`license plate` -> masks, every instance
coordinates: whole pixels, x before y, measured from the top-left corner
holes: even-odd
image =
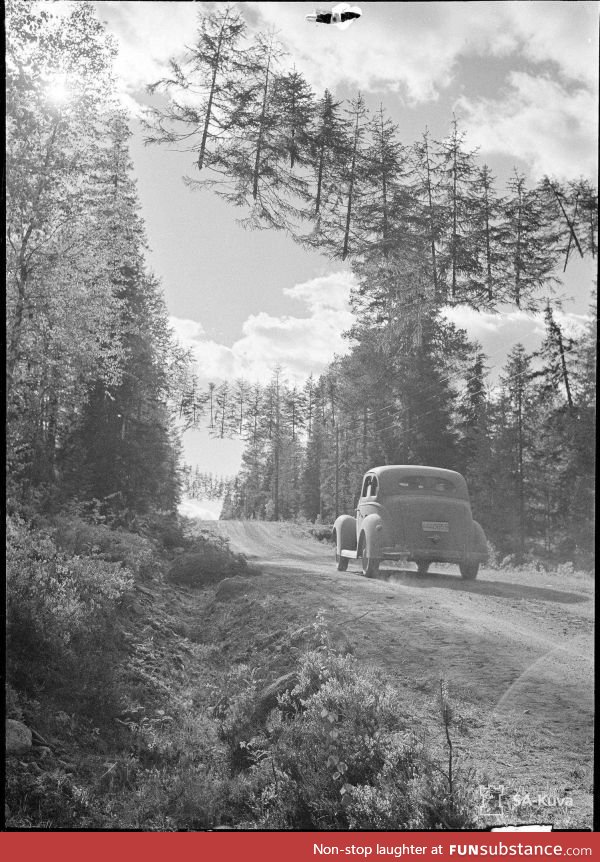
[[[424,531],[439,532],[449,532],[449,526],[448,522],[444,522],[422,521],[422,528]]]

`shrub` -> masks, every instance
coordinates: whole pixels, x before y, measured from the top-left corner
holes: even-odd
[[[85,829],[90,813],[90,797],[88,791],[74,782],[72,777],[57,769],[53,771],[36,774],[26,771],[23,765],[9,762],[5,785],[5,799],[11,812],[10,827],[19,829],[42,828]]]
[[[181,585],[196,587],[201,587],[235,575],[246,575],[249,571],[248,563],[243,555],[236,554],[230,549],[226,540],[219,536],[213,534],[196,537],[194,545],[189,551],[178,556],[171,567],[168,578],[171,582]]]
[[[111,695],[112,679],[111,655],[116,648],[113,610],[116,604],[133,583],[132,574],[120,564],[93,557],[71,555],[58,549],[52,537],[44,531],[28,529],[24,521],[15,516],[7,518],[7,573],[6,577],[8,678],[16,688],[31,694],[44,687],[54,693],[62,692],[78,709],[106,707],[105,699]]]
[[[147,576],[151,573],[154,560],[154,551],[151,543],[146,537],[119,529],[113,529],[103,524],[92,524],[77,516],[63,516],[56,519],[55,541],[58,547],[69,554],[90,556],[111,562],[122,562],[133,574]]]
[[[378,672],[363,668],[351,656],[340,656],[324,645],[306,654],[300,663],[298,685],[279,697],[279,704],[262,727],[257,725],[252,697],[257,688],[251,684],[231,700],[222,728],[222,737],[230,747],[230,765],[250,779],[252,819],[243,825],[252,828],[317,830],[330,829],[397,829],[464,828],[473,824],[471,790],[465,778],[456,772],[451,787],[443,770],[418,741],[399,693]]]

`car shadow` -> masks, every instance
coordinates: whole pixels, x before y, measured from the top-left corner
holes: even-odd
[[[469,581],[455,575],[430,572],[426,575],[421,575],[414,571],[381,568],[376,579],[391,583],[403,584],[407,586],[425,589],[432,588],[454,590],[503,598],[529,599],[566,604],[583,603],[591,599],[580,594],[543,587],[535,587],[524,584],[517,584],[500,581],[492,581],[480,580]]]

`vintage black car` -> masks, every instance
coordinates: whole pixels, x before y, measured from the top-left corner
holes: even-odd
[[[336,547],[337,570],[346,571],[350,559],[361,559],[363,574],[372,578],[377,572],[381,561],[385,559],[416,562],[419,573],[426,574],[431,563],[457,563],[464,579],[475,579],[480,564],[488,558],[487,541],[482,527],[473,519],[465,479],[458,472],[429,466],[389,465],[370,469],[364,477],[355,516],[342,515],[335,521],[332,537]]]

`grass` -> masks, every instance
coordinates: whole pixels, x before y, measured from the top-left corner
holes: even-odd
[[[50,672],[39,649],[35,650],[36,675],[15,652],[21,618],[13,612],[8,714],[32,727],[44,742],[18,758],[8,758],[6,792],[11,828],[41,828],[191,830],[221,827],[305,829],[362,828],[370,821],[397,827],[471,820],[465,800],[444,789],[444,771],[411,731],[410,704],[376,671],[359,665],[330,635],[324,615],[314,618],[270,594],[241,595],[227,603],[214,603],[215,582],[235,572],[247,573],[247,565],[221,542],[213,542],[206,536],[188,541],[178,553],[110,530],[62,520],[54,530],[48,526],[42,534],[22,525],[12,539],[17,563],[30,569],[41,584],[58,559],[68,568],[70,557],[87,560],[99,578],[107,565],[124,589],[112,596],[111,626],[96,626],[95,639],[79,641],[80,673],[64,678],[70,662],[54,648],[55,675],[63,682],[51,695],[43,686],[44,676]],[[87,660],[88,651],[104,657],[110,640],[110,671],[96,697],[83,707],[79,694],[98,674]],[[284,680],[280,692],[266,701],[264,693],[275,679]],[[67,618],[58,613],[53,622],[68,629]],[[156,562],[153,574],[147,552],[150,546]],[[49,634],[59,641],[63,628]]]
[[[483,719],[468,691],[451,690],[444,696],[452,708],[439,716],[439,680],[432,680],[420,694],[418,680],[406,680],[397,688],[382,673],[357,661],[346,647],[341,649],[325,613],[315,615],[288,597],[258,591],[223,602],[214,602],[216,583],[236,566],[245,577],[249,573],[243,562],[222,543],[176,537],[163,545],[151,542],[153,564],[135,568],[135,552],[148,550],[146,544],[102,532],[102,545],[90,543],[81,524],[77,524],[77,552],[90,551],[90,558],[131,573],[132,583],[113,603],[112,627],[97,631],[111,642],[111,672],[105,683],[112,709],[106,711],[104,700],[82,707],[76,695],[94,669],[89,666],[71,680],[71,690],[45,691],[42,653],[37,652],[38,676],[24,688],[13,674],[7,697],[7,713],[34,728],[47,744],[8,761],[6,793],[12,828],[191,830],[214,828],[319,829],[399,829],[468,828],[485,823],[477,814],[478,784],[497,780],[497,776],[476,774],[469,758],[471,744],[480,736]],[[513,754],[533,743],[517,722],[509,736]],[[583,822],[579,811],[562,810],[556,820],[563,825]],[[278,694],[265,705],[265,690],[275,680],[284,680]],[[424,701],[429,718],[427,730],[422,722]],[[41,537],[28,539],[40,551]],[[93,647],[104,655],[102,639]],[[498,727],[499,740],[507,729]]]

